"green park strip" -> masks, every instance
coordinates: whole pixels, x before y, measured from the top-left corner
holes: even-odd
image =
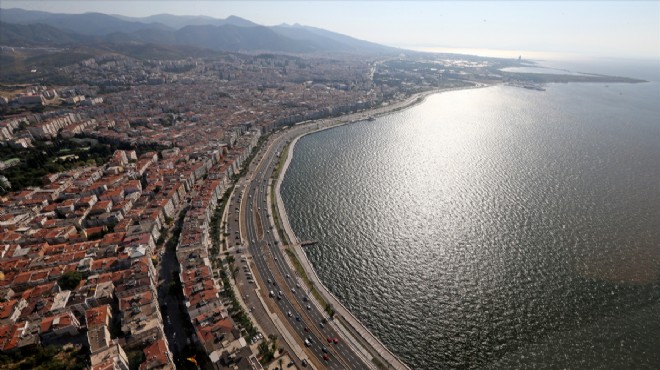
[[[274,180],[271,185],[270,192],[271,207],[271,211],[273,218],[274,223],[277,229],[278,234],[283,243],[283,244],[287,245],[291,243],[286,232],[284,230],[281,218],[277,207],[276,188],[277,179],[279,178],[280,172],[283,167],[285,163],[290,144],[287,144],[282,150],[276,166],[274,170],[272,178]]]
[[[334,311],[331,306],[324,298],[316,288],[304,269],[295,252],[290,249],[288,246],[285,250],[287,254],[292,262],[296,271],[301,278],[312,294],[317,300],[325,309],[329,316],[334,316]]]

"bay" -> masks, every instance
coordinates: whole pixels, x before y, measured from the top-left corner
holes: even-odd
[[[657,81],[643,84],[549,84],[544,92],[505,86],[450,92],[430,96],[417,106],[390,115],[305,136],[298,143],[282,186],[282,195],[293,229],[301,240],[316,239],[320,244],[305,251],[324,283],[383,343],[414,369],[463,368],[584,368],[657,368],[660,364],[660,211],[660,89]]]

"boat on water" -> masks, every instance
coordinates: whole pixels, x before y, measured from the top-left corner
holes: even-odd
[[[371,116],[370,116],[366,119],[369,121],[374,121],[375,119],[375,117]]]

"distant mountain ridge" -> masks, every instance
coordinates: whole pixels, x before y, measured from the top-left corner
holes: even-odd
[[[87,36],[60,29],[46,24],[31,24],[29,25],[0,22],[0,44],[11,46],[59,46],[67,44],[82,43],[88,42],[93,39]]]
[[[209,49],[218,51],[249,52],[260,51],[294,53],[325,52],[370,53],[398,53],[402,50],[353,38],[349,36],[313,27],[298,25],[262,26],[248,20],[235,16],[219,19],[206,16],[181,16],[166,14],[161,14],[138,18],[98,13],[70,14],[61,14],[19,9],[0,9],[0,44],[15,46],[42,46],[101,42],[124,43],[147,43],[173,46],[178,45]]]
[[[118,15],[111,15],[114,17],[128,21],[140,22],[149,24],[154,23],[160,23],[165,25],[174,29],[180,29],[186,26],[197,25],[212,25],[216,26],[231,25],[242,27],[254,27],[259,25],[248,20],[232,15],[224,19],[219,19],[206,16],[180,16],[168,14],[159,14],[140,18],[134,17],[130,17]]]
[[[145,23],[122,20],[112,16],[100,13],[69,14],[51,13],[36,11],[28,11],[21,9],[3,9],[0,13],[0,22],[28,25],[35,24],[45,24],[53,27],[86,35],[105,35],[114,32],[132,32],[144,29],[157,29],[166,30],[171,28],[159,23]]]

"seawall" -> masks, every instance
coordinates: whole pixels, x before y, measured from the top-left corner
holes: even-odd
[[[373,117],[381,116],[405,109],[422,102],[430,95],[455,90],[459,90],[478,87],[470,87],[452,88],[440,90],[434,90],[414,95],[406,100],[382,107],[333,119],[323,119],[318,121],[306,123],[305,126],[309,125],[310,129],[300,133],[291,142],[286,153],[286,158],[275,184],[275,197],[282,225],[291,243],[291,247],[302,265],[307,275],[327,302],[331,304],[336,313],[334,322],[359,342],[354,346],[356,351],[362,352],[366,351],[375,359],[374,364],[378,363],[389,369],[409,369],[409,367],[396,356],[351,313],[327,288],[321,281],[302,248],[298,239],[290,224],[286,210],[283,203],[280,190],[281,184],[292,159],[295,146],[299,139],[306,135],[331,128],[364,120]]]

